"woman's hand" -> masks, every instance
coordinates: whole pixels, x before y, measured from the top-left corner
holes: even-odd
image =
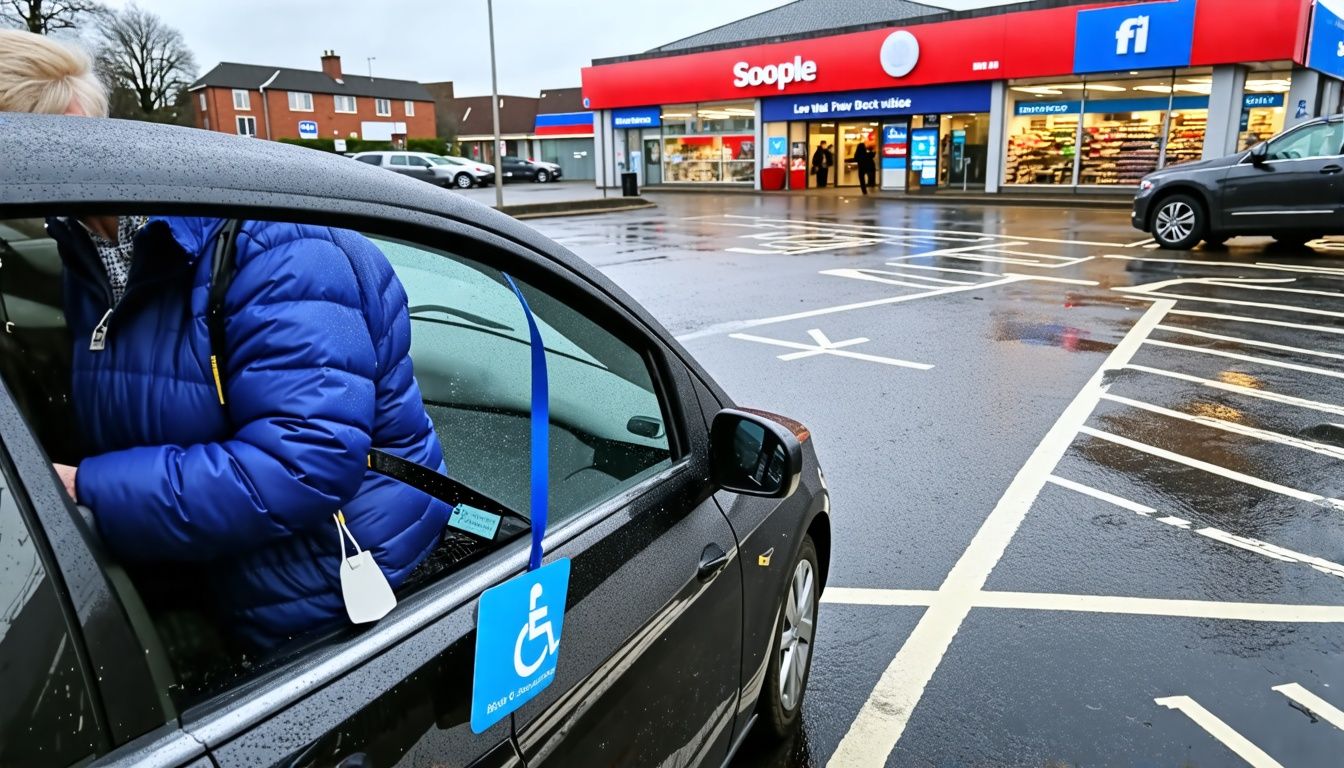
[[[71,499],[77,501],[76,492],[76,482],[77,468],[73,466],[58,464],[54,464],[55,469]]]

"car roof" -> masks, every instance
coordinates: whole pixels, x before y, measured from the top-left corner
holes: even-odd
[[[186,205],[260,207],[318,213],[364,206],[363,216],[389,219],[388,207],[440,216],[482,228],[551,255],[569,266],[587,272],[579,259],[512,218],[462,196],[331,153],[264,140],[190,128],[127,120],[0,113],[0,156],[5,158],[5,183],[0,185],[0,207],[106,204],[166,203],[172,210]]]

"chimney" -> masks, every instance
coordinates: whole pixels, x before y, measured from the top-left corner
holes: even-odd
[[[323,51],[321,59],[322,71],[334,80],[341,82],[343,77],[340,57],[331,50]]]

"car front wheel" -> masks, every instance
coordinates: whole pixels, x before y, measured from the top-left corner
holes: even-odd
[[[770,735],[780,739],[787,738],[797,725],[810,671],[821,585],[816,548],[810,536],[805,536],[793,565],[777,621],[765,689],[762,694],[761,714]]]
[[[1161,200],[1153,217],[1151,233],[1160,246],[1167,249],[1184,250],[1191,248],[1201,240],[1207,228],[1204,211],[1200,203],[1190,196],[1177,194]]]
[[[458,173],[454,179],[455,185],[460,189],[470,189],[475,183],[470,174],[466,173]]]
[[[536,175],[535,180],[540,183],[545,183],[549,181],[550,177],[549,173],[545,170],[539,170]]]

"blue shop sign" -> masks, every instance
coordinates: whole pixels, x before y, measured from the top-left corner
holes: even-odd
[[[964,113],[989,112],[991,100],[991,83],[965,83],[936,86],[884,89],[824,94],[809,94],[768,98],[762,101],[762,121],[775,122],[794,120],[833,119],[902,114]]]
[[[1190,63],[1196,2],[1192,0],[1174,0],[1170,2],[1149,3],[1080,11],[1077,16],[1074,61],[1074,73],[1109,72],[1186,66]]]
[[[1032,116],[1078,114],[1082,112],[1089,114],[1104,114],[1157,111],[1165,111],[1170,107],[1176,110],[1195,110],[1208,108],[1209,100],[1208,96],[1183,96],[1170,99],[1166,96],[1147,98],[1092,100],[1086,102],[1074,101],[1046,102],[1020,102],[1016,104],[1015,111],[1016,116]]]
[[[614,110],[612,114],[612,124],[614,128],[661,127],[661,108],[656,106],[648,107],[631,108]]]
[[[316,121],[305,120],[299,121],[298,126],[299,137],[302,139],[315,139],[319,137],[319,127]]]
[[[1306,63],[1308,67],[1339,78],[1344,78],[1344,3],[1339,0],[1317,0],[1314,5]]]
[[[1279,93],[1277,94],[1245,94],[1243,102],[1243,107],[1248,108],[1281,107],[1285,104],[1285,94]]]

